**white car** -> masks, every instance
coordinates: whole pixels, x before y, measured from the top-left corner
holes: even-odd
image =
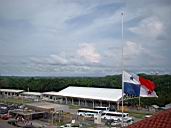
[[[79,124],[67,124],[60,126],[60,128],[79,128],[80,127]]]
[[[111,126],[121,126],[121,121],[114,120],[111,124]]]
[[[152,116],[153,115],[145,115],[145,118],[148,118]]]

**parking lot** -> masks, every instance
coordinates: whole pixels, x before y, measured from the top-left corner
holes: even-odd
[[[18,118],[20,114],[21,121],[18,124],[21,126],[23,126],[27,124],[35,126],[36,127],[59,127],[66,124],[69,124],[74,121],[74,123],[78,124],[82,124],[82,127],[102,127],[102,128],[111,126],[110,125],[110,122],[103,120],[102,121],[100,125],[94,123],[94,118],[90,117],[79,116],[78,117],[77,112],[79,108],[78,106],[71,105],[67,105],[57,104],[52,102],[48,102],[43,101],[39,102],[30,102],[26,104],[22,105],[23,104],[0,104],[1,119],[0,120],[0,128],[15,128],[16,126],[10,125],[9,126],[8,121],[11,120],[11,116],[7,115],[8,110],[12,111],[17,109],[18,113]],[[28,112],[32,113],[32,114],[36,112],[37,110],[45,112],[46,110],[46,112],[43,117],[37,119],[33,119],[33,116],[28,116],[24,117],[24,115],[21,115],[21,111],[25,112],[23,113],[28,113]],[[134,113],[133,110],[130,114],[133,118],[135,122],[140,120],[143,119],[145,114],[143,113]],[[18,120],[17,115],[16,113],[16,115],[12,117],[12,119]]]
[[[3,120],[0,119],[0,128],[16,128],[16,127],[7,123],[7,121]]]

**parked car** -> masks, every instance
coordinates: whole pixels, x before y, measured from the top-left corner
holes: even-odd
[[[7,114],[8,112],[8,106],[4,104],[0,104],[0,114]]]
[[[14,105],[9,105],[8,108],[9,110],[13,110],[18,109],[18,106],[13,104]]]
[[[12,116],[8,114],[5,114],[1,116],[1,119],[6,120],[7,120],[12,117]]]
[[[111,126],[119,126],[117,127],[121,126],[121,121],[116,120],[113,120],[112,124],[111,122]]]
[[[145,118],[148,118],[152,116],[153,115],[145,115]]]
[[[60,126],[60,128],[80,128],[80,125],[78,124],[67,124]]]
[[[22,127],[23,128],[37,128],[32,125],[27,125]]]
[[[17,121],[14,119],[10,120],[9,119],[8,123],[14,126],[17,126]]]

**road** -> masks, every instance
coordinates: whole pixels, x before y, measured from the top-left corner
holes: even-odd
[[[16,127],[11,125],[7,123],[8,122],[0,119],[0,128],[18,128]]]

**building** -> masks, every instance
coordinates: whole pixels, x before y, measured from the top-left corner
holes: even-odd
[[[118,110],[119,108],[119,103],[122,97],[122,91],[121,89],[117,89],[101,88],[83,87],[72,87],[70,86],[58,92],[45,92],[43,93],[43,97],[47,98],[50,100],[52,100],[60,103],[67,104],[77,105],[86,107],[90,107],[94,108],[96,106],[103,106],[116,107],[116,105]]]
[[[161,107],[161,108],[166,110],[167,109],[171,109],[171,103],[166,105],[164,106],[166,107]]]
[[[23,93],[19,94],[25,98],[32,99],[35,101],[38,101],[42,99],[42,93],[38,92],[22,92]]]
[[[163,111],[159,112],[154,115],[150,117],[135,123],[127,127],[128,128],[171,128],[171,109],[170,109]]]
[[[26,107],[32,110],[42,112],[49,112],[50,114],[51,111],[55,111],[56,109],[56,105],[52,104],[53,103],[49,103],[43,102],[44,103],[38,102],[34,103],[30,103],[26,104]]]
[[[25,91],[23,90],[9,89],[0,89],[0,95],[2,95],[4,97],[11,97],[18,96],[23,92]]]
[[[156,112],[160,110],[160,107],[157,105],[152,105],[149,107],[149,111],[152,112]]]

